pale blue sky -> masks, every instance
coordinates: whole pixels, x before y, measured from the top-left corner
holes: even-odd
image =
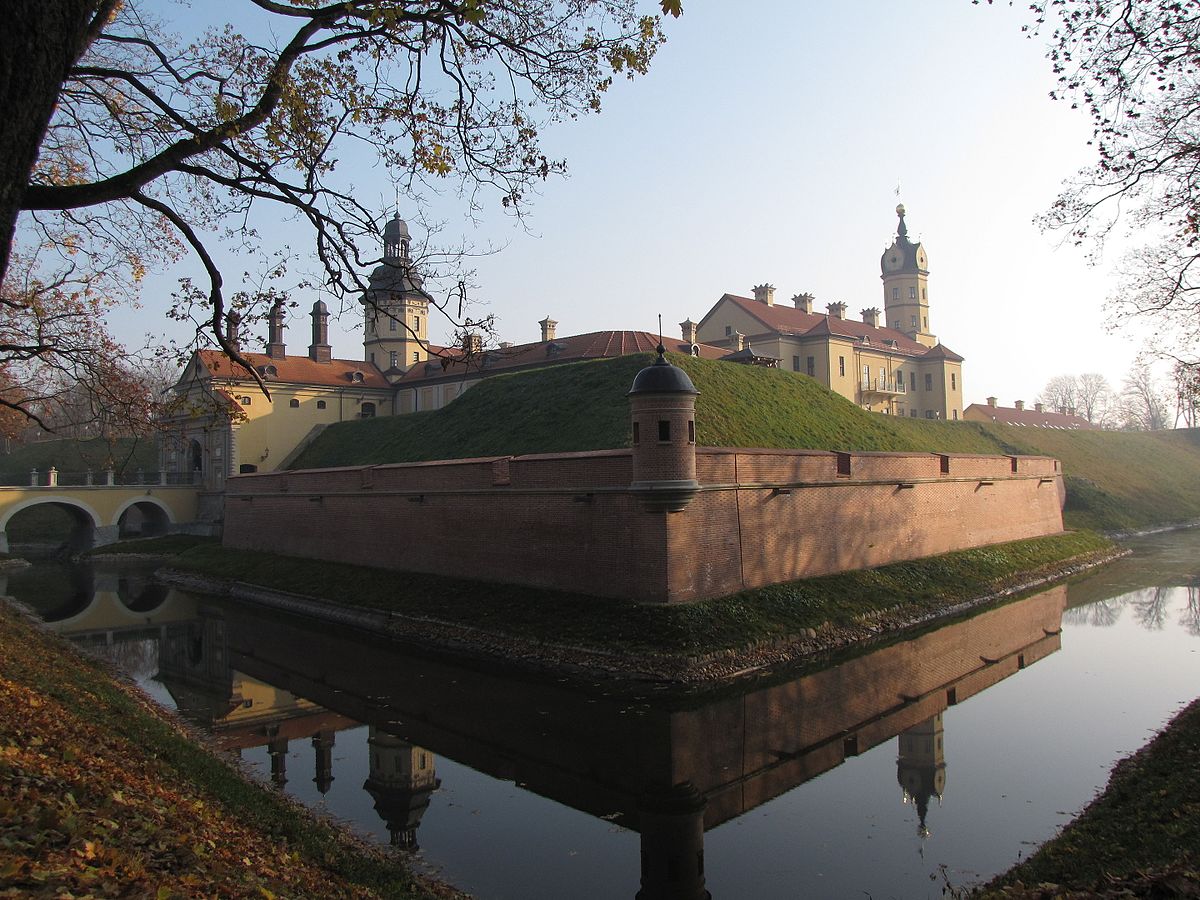
[[[453,196],[436,199],[430,217],[447,221],[446,233],[505,248],[477,262],[479,294],[498,318],[500,339],[521,342],[538,338],[537,320],[552,315],[562,335],[609,328],[654,330],[659,312],[670,334],[686,316],[698,320],[724,291],[749,295],[754,284],[771,281],[782,299],[809,290],[823,304],[843,299],[852,311],[882,304],[878,259],[895,229],[896,182],[900,181],[911,233],[924,240],[930,259],[931,329],[964,357],[966,401],[1033,399],[1047,379],[1056,374],[1101,371],[1117,384],[1140,345],[1135,337],[1105,332],[1102,304],[1112,291],[1112,248],[1099,266],[1089,267],[1082,252],[1038,231],[1031,220],[1053,200],[1060,182],[1089,160],[1087,123],[1080,114],[1047,98],[1053,83],[1042,40],[1022,36],[1023,4],[990,6],[955,0],[837,4],[761,0],[730,4],[685,0],[684,16],[667,22],[668,41],[646,77],[613,87],[602,114],[557,127],[544,136],[549,154],[568,158],[570,176],[545,183],[522,228],[491,201],[479,222],[470,222]],[[361,356],[358,316],[351,311],[332,328],[336,356]],[[391,201],[385,180],[364,168],[358,178],[365,197]],[[307,297],[298,297],[302,307],[287,336],[292,347],[307,346]],[[144,313],[114,320],[130,341],[154,321]],[[163,0],[169,17],[194,19],[226,5],[197,4],[183,14]],[[146,312],[160,308],[155,296],[171,287],[161,279],[151,282]],[[431,339],[447,337],[431,322]]]

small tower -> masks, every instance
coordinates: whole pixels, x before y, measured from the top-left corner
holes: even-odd
[[[925,346],[933,347],[938,341],[930,331],[928,293],[928,258],[922,244],[910,242],[905,218],[905,207],[901,204],[896,207],[898,223],[896,236],[892,244],[881,256],[881,278],[883,283],[885,307],[885,325],[901,332]]]
[[[275,302],[270,311],[268,321],[268,341],[266,347],[266,355],[273,359],[282,359],[286,357],[286,346],[284,340],[284,333],[286,326],[286,306],[284,300],[280,299]]]
[[[631,408],[633,456],[633,478],[631,489],[640,496],[645,510],[653,512],[679,512],[689,504],[699,490],[696,474],[695,400],[699,393],[685,372],[665,360],[665,347],[660,342],[657,361],[639,371],[628,394]]]
[[[406,223],[397,214],[385,225],[383,238],[384,250],[382,262],[371,272],[368,288],[361,301],[364,305],[365,322],[364,339],[364,358],[382,371],[393,369],[407,371],[414,364],[428,359],[427,328],[430,297],[422,288],[422,279],[413,266],[410,253],[411,238]]]
[[[704,814],[708,800],[689,782],[683,782],[664,792],[640,797],[638,807],[638,828],[641,838],[641,886],[635,900],[709,900],[710,895],[705,886],[704,859]]]

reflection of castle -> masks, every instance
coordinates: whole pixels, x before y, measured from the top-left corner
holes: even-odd
[[[926,838],[930,833],[926,823],[926,818],[930,798],[935,796],[940,803],[944,791],[946,778],[943,739],[942,713],[938,713],[925,721],[900,733],[899,738],[899,756],[897,764],[897,779],[903,790],[904,802],[914,804],[918,814],[918,835]]]
[[[429,804],[430,795],[441,785],[435,775],[433,755],[424,749],[380,730],[372,724],[369,729],[369,776],[363,787],[375,800],[375,810],[387,825],[392,845],[410,850],[417,850],[416,834],[422,817]]]

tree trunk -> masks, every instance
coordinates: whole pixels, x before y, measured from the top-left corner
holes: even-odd
[[[83,47],[89,25],[104,0],[5,0],[0,11],[4,22],[0,30],[0,178],[0,280],[7,270],[16,223],[28,181],[65,77]]]

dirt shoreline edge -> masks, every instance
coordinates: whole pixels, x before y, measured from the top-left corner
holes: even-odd
[[[1120,547],[1068,558],[1043,569],[1019,574],[996,590],[964,601],[954,601],[934,610],[906,608],[904,600],[888,609],[864,615],[852,625],[827,627],[701,655],[678,653],[626,654],[566,644],[537,641],[441,620],[432,616],[416,616],[351,607],[322,599],[237,581],[218,579],[166,567],[156,577],[177,588],[234,599],[264,608],[365,631],[426,651],[522,669],[594,678],[606,678],[681,686],[713,685],[755,675],[846,648],[902,637],[905,633],[1088,571],[1131,553]]]

